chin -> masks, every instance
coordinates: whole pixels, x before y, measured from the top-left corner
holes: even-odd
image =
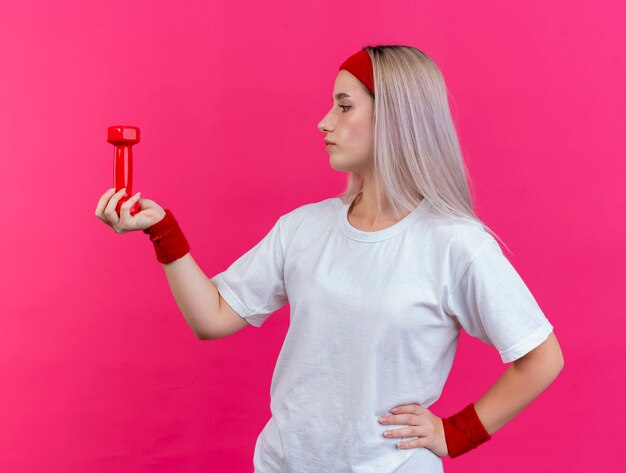
[[[349,166],[341,165],[343,164],[331,155],[330,158],[329,163],[331,167],[332,168],[337,171],[342,172],[350,172]]]
[[[355,163],[347,163],[331,155],[329,162],[330,166],[335,170],[341,172],[350,172],[358,174],[360,172],[358,167],[353,164]]]

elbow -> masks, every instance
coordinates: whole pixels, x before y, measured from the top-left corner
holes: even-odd
[[[558,374],[563,370],[564,366],[564,357],[562,352],[560,350],[557,364],[558,369],[557,374]]]
[[[514,361],[513,364],[519,369],[543,372],[545,376],[554,380],[564,368],[564,357],[560,348],[557,344],[550,349],[543,349],[535,350]]]
[[[209,337],[205,334],[199,331],[194,331],[194,335],[195,334],[197,339],[202,341],[206,340],[210,340],[210,337]]]
[[[564,367],[564,359],[562,351],[561,352],[560,348],[554,352],[550,358],[546,360],[546,364],[551,367],[555,378],[560,374]]]
[[[552,357],[546,360],[546,366],[549,366],[551,368],[552,376],[552,381],[554,381],[559,375],[563,369],[564,365],[564,358],[562,353],[559,349],[558,352],[554,353]]]
[[[199,340],[214,340],[219,339],[224,337],[218,334],[209,334],[202,332],[198,331],[200,332],[195,332],[196,336]]]
[[[562,356],[560,356],[557,361],[554,362],[553,367],[553,371],[550,383],[551,384],[558,378],[562,371],[564,366],[564,360]]]
[[[564,356],[562,351],[557,341],[553,350],[552,351],[550,359],[551,359],[551,363],[555,370],[557,375],[563,370],[564,364]]]
[[[546,340],[531,351],[519,359],[519,365],[529,365],[540,367],[553,373],[555,377],[561,372],[564,366],[564,357],[559,343],[554,334],[555,333],[551,333]]]

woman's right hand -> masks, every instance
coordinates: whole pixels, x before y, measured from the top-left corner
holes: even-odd
[[[139,193],[136,194],[121,205],[119,217],[116,211],[116,208],[119,201],[125,194],[125,188],[115,193],[115,188],[111,188],[104,193],[99,200],[94,214],[117,233],[122,234],[131,231],[145,230],[162,219],[165,215],[165,210],[153,201],[145,198],[139,198]],[[138,200],[140,211],[134,215],[130,215],[130,209]]]

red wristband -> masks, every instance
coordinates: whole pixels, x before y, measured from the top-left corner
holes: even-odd
[[[442,419],[445,434],[445,438],[450,458],[454,458],[467,452],[472,449],[489,440],[491,436],[486,430],[477,415],[473,403],[472,403],[456,414],[447,418]]]
[[[159,221],[148,228],[143,230],[144,233],[149,235],[154,247],[158,261],[163,264],[167,264],[182,257],[190,251],[189,245],[170,209],[165,209],[165,216]]]

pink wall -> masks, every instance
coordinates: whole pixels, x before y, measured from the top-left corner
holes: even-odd
[[[20,2],[0,6],[0,136],[3,148],[0,181],[3,208],[0,316],[0,470],[4,472],[251,472],[255,439],[268,419],[270,378],[288,325],[288,306],[279,311],[260,329],[249,327],[232,337],[211,342],[197,340],[179,312],[147,237],[140,233],[118,235],[93,216],[98,197],[112,184],[113,147],[104,140],[107,125],[129,124],[141,127],[142,141],[135,148],[135,191],[174,211],[191,245],[192,255],[208,276],[218,273],[259,240],[279,216],[300,205],[338,194],[346,177],[330,168],[317,123],[327,111],[339,62],[366,44],[409,44],[425,50],[440,66],[454,99],[460,137],[477,189],[477,211],[514,251],[513,262],[553,325],[567,361],[556,383],[486,444],[458,459],[444,458],[445,472],[556,472],[616,471],[623,418],[624,377],[618,360],[622,349],[624,274],[624,108],[626,96],[624,6],[619,1],[489,2],[307,2],[246,3],[189,1]],[[440,400],[430,409],[442,417],[479,398],[505,368],[495,350],[463,334],[455,365]]]

